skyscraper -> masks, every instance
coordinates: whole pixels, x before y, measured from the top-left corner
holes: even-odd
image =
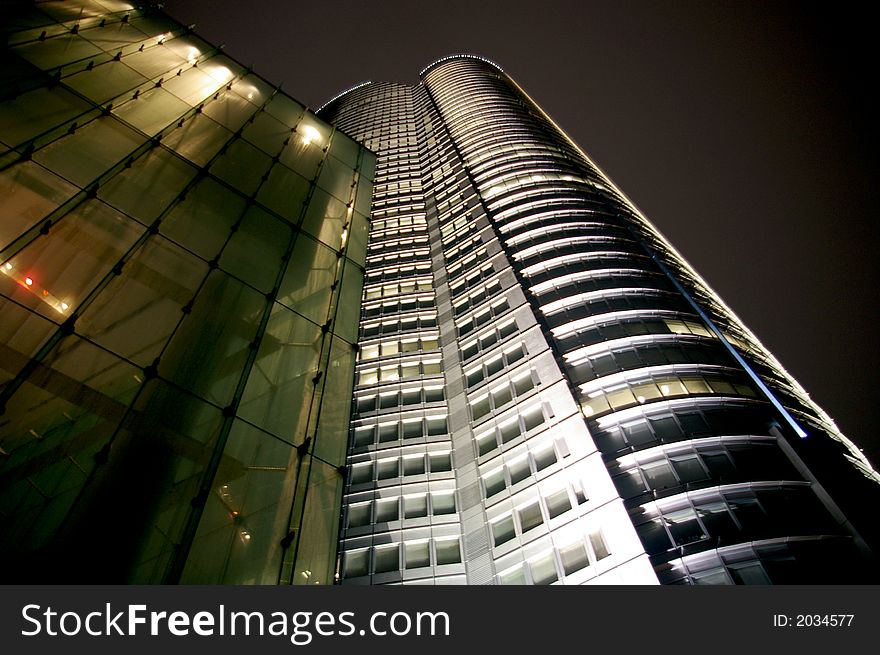
[[[878,498],[878,476],[858,450],[606,176],[496,64],[479,57],[459,54],[436,61],[421,72],[418,85],[364,83],[334,98],[317,113],[378,154],[362,311],[342,541],[344,583],[490,584],[875,582],[877,533],[871,511]]]

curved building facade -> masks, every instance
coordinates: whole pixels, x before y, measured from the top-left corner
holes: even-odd
[[[317,113],[377,153],[341,542],[344,583],[565,584],[602,583],[727,584],[876,581],[876,530],[871,514],[880,486],[870,463],[610,180],[497,65],[478,57],[458,54],[428,66],[416,86],[368,82],[340,95]]]

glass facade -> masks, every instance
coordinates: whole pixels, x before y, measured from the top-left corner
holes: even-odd
[[[367,82],[337,97],[317,112],[378,154],[361,329],[342,540],[343,583],[583,584],[598,583],[730,584],[876,581],[878,475],[859,451],[653,227],[592,162],[497,65],[479,57],[456,54],[425,68],[416,86]],[[459,556],[449,565],[439,552],[441,541]],[[443,458],[443,470],[433,469],[433,457]]]
[[[375,156],[285,94],[163,14],[112,0],[18,4],[5,15],[0,112],[0,349],[0,510],[4,581],[63,582],[326,584],[334,581],[358,321]]]

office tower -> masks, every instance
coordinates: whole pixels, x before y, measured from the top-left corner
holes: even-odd
[[[509,584],[596,583],[730,584],[876,581],[877,530],[871,512],[878,499],[878,477],[865,458],[654,228],[591,161],[498,66],[480,57],[461,55],[444,58],[421,71],[419,84],[366,83],[342,93],[317,113],[378,154],[362,312],[341,549],[343,583]]]
[[[4,5],[0,101],[0,550],[3,582],[332,583],[335,574],[340,504],[374,156],[270,84],[166,16],[113,0]]]

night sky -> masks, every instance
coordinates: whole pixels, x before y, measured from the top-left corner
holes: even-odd
[[[867,97],[876,78],[869,19],[855,10],[830,12],[827,4],[751,2],[627,2],[361,1],[286,2],[263,0],[168,0],[165,10],[213,43],[226,44],[226,52],[314,109],[339,92],[363,80],[415,83],[420,69],[442,56],[463,51],[486,56],[507,71],[595,161],[683,255],[848,435],[880,465],[880,439],[872,429],[878,364],[877,322],[878,225],[872,209],[878,207],[877,123]]]

